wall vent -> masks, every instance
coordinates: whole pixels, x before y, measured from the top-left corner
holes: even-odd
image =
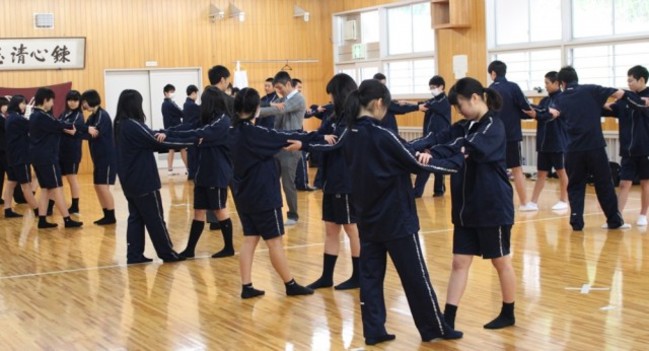
[[[53,13],[34,13],[34,27],[38,29],[50,29],[54,28],[54,17]]]

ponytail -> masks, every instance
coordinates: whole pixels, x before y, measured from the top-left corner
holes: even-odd
[[[493,111],[499,111],[502,106],[502,98],[500,94],[495,90],[490,88],[486,88],[485,87],[484,92],[486,96],[486,103],[489,109]]]
[[[235,96],[234,101],[234,105],[235,115],[233,119],[233,126],[237,126],[244,121],[253,119],[255,115],[260,104],[260,95],[255,89],[251,88],[244,88]],[[244,115],[250,115],[250,117],[244,118],[240,117]]]
[[[354,90],[348,95],[345,101],[345,111],[344,113],[346,117],[347,121],[347,126],[352,127],[355,123],[355,121],[359,114],[361,109],[361,103],[360,99],[359,90]]]

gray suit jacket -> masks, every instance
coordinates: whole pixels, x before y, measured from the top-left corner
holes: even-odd
[[[304,115],[306,110],[306,103],[304,97],[298,92],[289,99],[283,98],[279,101],[284,103],[285,107],[283,111],[273,106],[261,108],[259,117],[275,116],[275,129],[290,131],[301,130],[303,126]]]

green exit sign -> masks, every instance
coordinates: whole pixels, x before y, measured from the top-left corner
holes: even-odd
[[[366,58],[367,49],[366,44],[354,44],[352,47],[352,59],[357,60]]]

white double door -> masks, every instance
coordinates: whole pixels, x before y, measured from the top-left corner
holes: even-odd
[[[164,99],[163,90],[164,86],[168,84],[174,85],[176,89],[174,100],[181,109],[186,99],[186,87],[193,84],[199,88],[199,97],[202,90],[202,68],[178,68],[176,69],[140,69],[130,70],[111,69],[105,71],[105,107],[111,117],[115,117],[118,99],[122,91],[126,89],[133,89],[139,91],[143,98],[143,109],[146,116],[146,122],[148,126],[155,130],[163,128],[163,120],[161,108]],[[166,167],[166,155],[158,155],[157,159],[159,168]],[[182,165],[179,161],[175,161],[175,166]],[[179,160],[179,154],[175,156]]]

